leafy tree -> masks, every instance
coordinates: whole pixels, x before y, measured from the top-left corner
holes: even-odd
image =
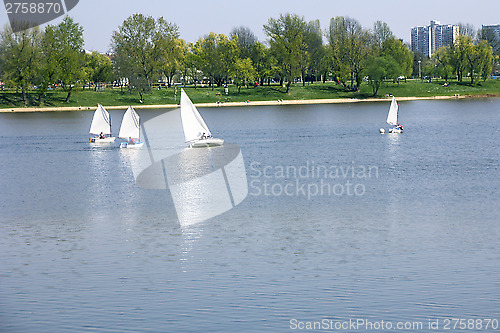
[[[55,82],[60,84],[65,92],[67,92],[66,101],[68,104],[73,89],[77,82],[85,78],[85,73],[83,69],[83,55],[81,51],[84,43],[83,34],[83,27],[74,21],[67,15],[60,24],[56,26],[48,25],[45,30],[44,39],[42,43],[44,51],[45,71],[47,81],[51,83]]]
[[[492,48],[486,40],[481,40],[475,45],[473,47],[470,53],[467,55],[468,67],[471,78],[471,85],[474,84],[474,79],[481,78],[485,81],[491,73],[495,59],[493,55]]]
[[[152,83],[158,76],[161,66],[166,64],[165,56],[168,56],[169,48],[172,44],[172,41],[177,39],[179,35],[177,26],[168,22],[161,17],[156,19],[150,16],[145,16],[141,14],[134,14],[125,20],[118,30],[113,32],[112,37],[112,48],[115,54],[115,68],[120,75],[129,79],[132,88],[136,89],[140,95],[141,101],[144,99],[144,93],[150,92]]]
[[[492,47],[493,53],[495,55],[499,56],[500,54],[500,37],[491,29],[482,29],[478,31],[478,39],[481,40],[486,40],[491,47]]]
[[[97,92],[100,83],[107,82],[111,80],[113,76],[113,69],[111,60],[108,56],[101,54],[97,52],[92,52],[92,53],[84,55],[85,61],[84,71],[85,71],[87,80],[94,83],[94,88]]]
[[[321,28],[319,20],[309,22],[306,26],[305,37],[305,41],[307,45],[307,52],[309,56],[309,63],[308,70],[307,74],[311,76],[311,82],[314,82],[313,77],[315,78],[319,77],[321,72],[322,66],[322,61],[325,55],[326,50],[323,44],[323,37]],[[304,72],[302,76],[304,77]],[[303,84],[305,81],[303,79]]]
[[[476,31],[473,25],[468,23],[458,23],[459,29],[459,34],[464,36],[468,36],[474,39],[476,35]]]
[[[231,40],[237,39],[240,57],[243,59],[247,58],[251,58],[252,50],[255,43],[258,42],[257,38],[253,32],[248,27],[240,26],[232,29],[229,35]]]
[[[202,79],[201,70],[197,67],[200,62],[199,58],[196,54],[187,51],[186,56],[183,63],[182,69],[184,78],[190,76],[196,88],[197,81]],[[187,47],[188,49],[192,49],[194,46],[190,43]]]
[[[395,81],[400,75],[406,77],[411,76],[412,72],[413,54],[408,48],[401,40],[392,37],[385,40],[382,44],[382,55],[389,56],[398,64],[397,71],[393,73],[392,77]]]
[[[351,82],[351,90],[358,90],[362,80],[362,75],[364,60],[367,59],[372,51],[371,44],[372,39],[368,31],[364,30],[357,20],[347,17],[336,17],[331,19],[329,30],[327,35],[331,50],[334,64],[338,69],[338,74],[344,76],[347,69],[349,73]],[[340,79],[345,82],[345,77]]]
[[[231,73],[234,80],[238,88],[238,94],[239,94],[242,86],[247,84],[255,79],[256,72],[249,57],[245,59],[237,59]]]
[[[391,30],[387,23],[380,21],[376,21],[374,24],[373,31],[373,35],[375,42],[376,46],[382,47],[383,43],[388,40],[390,39],[394,39],[395,38],[392,31]]]
[[[219,41],[218,46],[220,51],[220,57],[221,61],[219,65],[220,67],[220,73],[222,80],[219,82],[217,82],[218,86],[222,85],[223,82],[227,82],[230,77],[234,71],[234,67],[235,67],[238,59],[242,59],[240,57],[238,45],[238,40],[234,39],[230,40],[225,35],[221,34],[219,37]],[[249,63],[251,67],[251,60]]]
[[[336,43],[334,44],[329,44],[327,47],[327,54],[329,54],[323,62],[322,62],[326,69],[331,69],[337,83],[341,83],[344,87],[345,91],[350,89],[347,84],[347,80],[349,79],[351,72],[349,66],[346,62],[343,62],[341,56],[342,52],[340,43]]]
[[[6,26],[0,36],[0,66],[3,80],[16,86],[21,89],[23,102],[27,103],[27,92],[30,85],[35,81],[40,64],[40,45],[42,34],[37,27],[17,32],[13,32],[10,26]]]
[[[457,40],[457,42],[449,47],[448,51],[449,63],[457,74],[460,83],[465,73],[471,76],[471,86],[478,77],[482,77],[485,81],[492,71],[495,59],[491,45],[485,40],[481,40],[475,44],[473,42],[472,37],[460,35]]]
[[[399,66],[397,62],[390,56],[381,56],[375,57],[371,56],[373,57],[368,58],[365,70],[365,73],[368,77],[368,81],[372,89],[373,95],[375,97],[383,81],[387,77],[392,77],[399,71]]]
[[[273,68],[275,67],[273,63],[272,58],[269,51],[263,44],[259,42],[255,42],[251,47],[250,58],[252,60],[252,64],[255,70],[255,78],[259,80],[260,84],[264,84],[265,79],[271,77],[272,73],[274,72]]]
[[[289,93],[291,84],[294,79],[302,74],[303,68],[307,67],[308,63],[307,45],[305,39],[306,24],[303,17],[293,14],[282,14],[278,19],[270,18],[267,25],[264,25],[264,30],[269,39],[270,49],[277,62],[281,67],[281,73],[284,79],[287,80],[286,93]]]
[[[453,74],[453,68],[451,64],[449,47],[444,47],[435,51],[432,56],[432,61],[434,64],[435,72],[432,74],[444,78],[446,82]]]
[[[468,36],[459,35],[456,42],[450,46],[450,63],[453,68],[457,76],[459,82],[462,82],[464,73],[466,71],[467,63],[467,55],[472,49],[472,37]]]
[[[412,68],[413,72],[413,76],[416,77],[422,78],[425,74],[423,74],[423,68],[427,65],[428,61],[429,63],[431,59],[421,52],[415,51],[413,55],[413,63]]]
[[[491,29],[487,28],[483,28],[478,31],[478,39],[487,41],[488,43],[492,48],[493,55],[495,59],[494,60],[493,69],[492,67],[492,72],[499,72],[500,70],[500,36],[499,36]]]
[[[228,79],[238,56],[238,39],[229,40],[225,35],[212,33],[200,39],[191,47],[191,51],[194,55],[193,59],[196,61],[196,67],[202,70],[206,76],[210,77],[210,84],[213,90],[213,83],[217,83],[217,86],[221,86],[224,81]]]
[[[334,70],[334,59],[331,55],[333,52],[330,51],[330,46],[326,44],[323,48],[323,55],[320,61],[319,68],[319,73],[321,74],[322,78],[322,82],[325,83],[327,79],[328,74],[333,70]],[[345,88],[345,83],[344,86]]]
[[[191,44],[191,51],[193,55],[192,59],[194,60],[194,66],[200,69],[204,74],[210,78],[210,86],[213,86],[213,82],[219,75],[218,65],[220,62],[220,56],[218,52],[217,45],[217,36],[215,33],[211,33],[204,37],[199,39],[195,44]]]
[[[164,41],[164,48],[165,52],[160,63],[160,71],[164,74],[167,79],[167,83],[169,87],[172,85],[174,76],[178,71],[182,69],[182,63],[184,62],[187,52],[187,46],[184,40],[175,38],[171,38]]]

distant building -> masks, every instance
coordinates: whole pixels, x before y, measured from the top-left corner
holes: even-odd
[[[500,24],[496,24],[498,25],[483,25],[482,27],[483,31],[484,31],[488,30],[493,32],[497,38],[498,39],[500,40]]]
[[[429,57],[431,57],[433,52],[439,48],[453,44],[459,35],[459,25],[441,25],[439,21],[432,20],[428,26],[423,26],[413,27],[411,30],[411,48],[413,52],[419,52],[424,54]]]

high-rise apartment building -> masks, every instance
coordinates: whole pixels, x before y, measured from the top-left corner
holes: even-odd
[[[411,48],[413,52],[420,52],[430,57],[434,51],[444,46],[453,44],[459,35],[459,25],[441,25],[439,21],[432,20],[428,26],[423,26],[413,27],[411,31]]]
[[[483,31],[488,30],[494,33],[498,40],[499,38],[500,40],[500,24],[496,24],[498,25],[483,25],[482,27]]]

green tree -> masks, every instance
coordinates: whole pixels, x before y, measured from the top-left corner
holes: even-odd
[[[336,17],[331,19],[329,30],[327,34],[334,65],[337,68],[340,79],[345,85],[345,76],[346,70],[349,72],[351,84],[350,90],[358,90],[362,80],[362,72],[364,68],[365,60],[369,57],[372,52],[371,44],[373,39],[368,31],[364,30],[357,20],[347,17]]]
[[[331,69],[336,82],[343,85],[345,90],[352,89],[348,87],[347,82],[351,73],[350,68],[347,62],[343,62],[341,56],[342,52],[342,46],[338,43],[337,43],[327,45],[327,57],[324,59],[323,64],[325,67],[325,72]]]
[[[500,38],[492,29],[486,28],[484,28],[479,31],[478,32],[478,39],[481,40],[486,40],[491,47],[492,47],[493,53],[495,55],[500,56]]]
[[[334,52],[330,51],[330,49],[329,45],[325,45],[323,48],[323,55],[320,61],[319,68],[319,73],[321,74],[322,78],[322,82],[325,83],[327,79],[328,75],[331,71],[335,71],[334,58],[330,55]],[[344,86],[345,88],[345,83]]]
[[[367,59],[364,72],[368,77],[368,81],[372,89],[373,95],[375,97],[379,89],[385,78],[389,77],[393,78],[400,69],[399,64],[389,55],[384,56],[372,57]]]
[[[253,82],[256,76],[256,72],[253,66],[250,57],[245,59],[237,59],[234,66],[232,70],[231,76],[232,76],[238,88],[238,94],[239,94],[242,86],[246,86],[249,82]]]
[[[221,33],[219,36],[219,41],[218,45],[220,50],[221,57],[220,68],[220,74],[223,81],[217,83],[219,87],[223,82],[227,82],[231,76],[234,71],[237,61],[240,57],[238,43],[238,39],[233,39],[231,40]],[[251,66],[251,60],[250,63]]]
[[[140,95],[141,101],[144,99],[144,94],[150,92],[152,83],[158,78],[161,66],[165,63],[165,58],[171,45],[171,41],[177,39],[179,35],[177,26],[168,22],[161,17],[156,19],[150,16],[145,16],[141,14],[134,14],[125,20],[118,30],[113,32],[112,37],[112,48],[115,54],[115,69],[121,77],[128,78],[132,89],[136,89]]]
[[[295,78],[301,75],[303,69],[307,67],[308,63],[307,44],[305,40],[306,23],[303,17],[293,14],[282,14],[278,19],[270,18],[267,25],[264,25],[264,30],[269,39],[270,49],[277,62],[281,67],[281,75],[287,81],[286,88],[286,93],[289,93],[291,84]]]
[[[405,78],[412,75],[413,52],[409,50],[407,46],[403,44],[401,40],[392,37],[386,39],[382,44],[382,55],[392,57],[398,65],[396,72],[393,73],[393,79],[396,80],[400,76],[404,76]]]
[[[322,65],[322,61],[325,55],[326,50],[323,44],[323,36],[319,20],[309,22],[306,26],[305,37],[305,41],[307,46],[307,50],[309,61],[307,70],[307,74],[311,77],[311,82],[314,82],[313,78],[316,79],[321,75]],[[304,78],[304,72],[303,75]]]
[[[468,36],[459,35],[456,42],[450,46],[449,50],[450,52],[450,63],[453,68],[457,76],[459,82],[462,82],[464,74],[466,74],[468,53],[472,51],[473,42],[472,44],[472,37]]]
[[[81,80],[85,78],[85,72],[83,69],[84,57],[82,52],[82,48],[84,43],[83,34],[83,27],[77,23],[67,15],[60,24],[56,26],[48,25],[45,30],[43,43],[46,80],[50,83],[56,83],[60,84],[64,91],[67,92],[66,101],[68,104],[74,86]]]
[[[23,102],[27,104],[27,92],[30,86],[35,80],[40,64],[40,45],[42,34],[37,27],[30,29],[24,30],[14,33],[10,27],[6,25],[0,36],[0,66],[3,79],[6,82],[12,84],[21,89]]]
[[[175,38],[170,39],[165,41],[164,49],[165,49],[160,65],[160,69],[167,79],[167,83],[169,87],[172,85],[174,75],[183,68],[182,65],[185,59],[187,51],[187,47],[184,40]]]
[[[459,34],[465,36],[470,36],[471,38],[475,38],[476,34],[476,31],[473,25],[469,23],[458,23],[459,29]]]
[[[194,84],[196,89],[197,82],[203,78],[202,73],[198,66],[200,62],[199,57],[195,54],[188,51],[194,47],[192,43],[187,46],[186,55],[182,64],[182,69],[184,78],[190,77]]]
[[[84,55],[85,63],[84,68],[86,80],[94,83],[94,89],[97,91],[99,88],[101,83],[110,81],[113,77],[113,68],[112,63],[109,57],[98,52],[92,52],[92,53]]]
[[[432,55],[432,59],[431,59],[435,69],[434,75],[444,78],[446,82],[453,74],[453,68],[451,64],[449,47],[444,47],[435,51]]]
[[[238,56],[238,43],[237,38],[230,40],[224,35],[211,32],[206,36],[200,39],[191,47],[191,51],[194,55],[193,59],[195,60],[196,67],[202,70],[206,76],[210,77],[210,84],[213,90],[213,83],[220,87],[224,81],[228,79]]]
[[[264,84],[266,80],[270,84],[273,74],[278,71],[276,62],[271,53],[269,49],[259,42],[255,42],[251,48],[251,52],[250,56],[253,65],[256,71],[256,78],[259,80],[260,84]]]
[[[494,62],[494,58],[491,46],[485,40],[481,40],[476,44],[472,46],[472,50],[467,54],[468,71],[471,78],[471,85],[473,85],[475,79],[481,78],[485,81],[491,73],[493,66]]]
[[[219,74],[218,64],[220,63],[220,57],[217,46],[217,36],[215,33],[211,33],[206,36],[198,40],[195,44],[191,44],[191,51],[193,55],[191,58],[194,62],[194,66],[202,71],[205,75],[209,77],[210,81],[209,83],[213,90],[213,85],[214,81],[218,78]]]
[[[384,44],[387,40],[395,38],[392,31],[391,30],[387,23],[380,21],[376,21],[374,24],[373,32],[373,36],[375,41],[375,44],[380,47]]]
[[[251,56],[253,49],[252,49],[255,43],[258,42],[257,38],[253,32],[248,27],[240,26],[232,29],[229,35],[231,40],[237,39],[240,57],[243,59],[247,58],[251,58]]]

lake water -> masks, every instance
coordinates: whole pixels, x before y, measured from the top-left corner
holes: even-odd
[[[283,332],[307,327],[352,331],[388,330],[386,324],[418,325],[407,331],[446,331],[465,322],[468,331],[496,331],[500,317],[500,221],[499,188],[500,98],[463,100],[400,102],[400,122],[406,127],[403,135],[379,134],[379,127],[389,128],[385,121],[390,102],[329,105],[223,108],[199,109],[214,134],[240,147],[246,169],[248,193],[244,201],[222,214],[188,226],[179,221],[171,191],[146,189],[136,185],[129,157],[115,145],[99,147],[89,145],[87,133],[93,112],[64,112],[0,114],[0,156],[2,168],[0,175],[0,332],[49,332],[80,331],[113,332]],[[144,121],[150,120],[169,110],[137,110]],[[111,112],[115,132],[125,110]],[[360,326],[346,326],[350,320]]]

